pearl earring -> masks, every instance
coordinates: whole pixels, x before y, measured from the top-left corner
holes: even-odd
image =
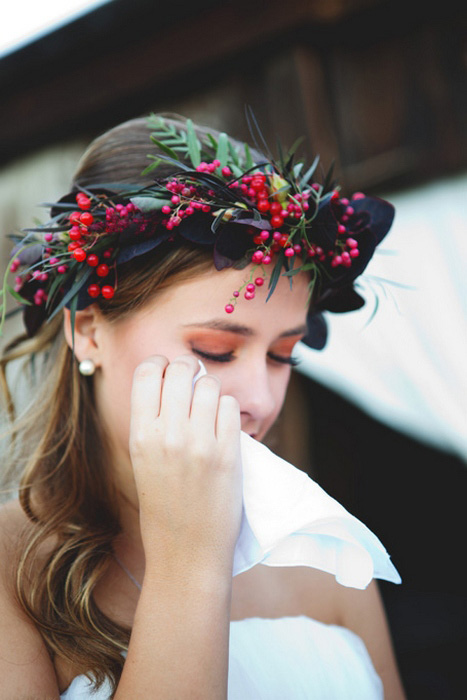
[[[94,374],[96,367],[94,363],[91,359],[83,359],[79,364],[79,372],[84,376],[90,376]]]

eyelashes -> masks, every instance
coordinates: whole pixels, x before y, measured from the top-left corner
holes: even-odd
[[[203,359],[214,362],[224,363],[231,362],[234,358],[234,352],[230,351],[225,353],[217,354],[199,350],[199,349],[192,347],[192,351]],[[269,352],[268,357],[276,363],[288,365],[293,367],[299,365],[299,360],[295,358],[281,356],[271,352]]]

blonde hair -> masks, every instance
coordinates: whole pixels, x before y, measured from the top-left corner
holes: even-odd
[[[19,500],[29,522],[21,543],[16,572],[16,596],[23,610],[39,629],[51,654],[68,658],[78,673],[88,674],[98,688],[108,677],[115,692],[124,662],[122,653],[128,646],[130,630],[109,619],[95,604],[92,592],[111,562],[113,541],[121,530],[107,460],[106,440],[94,406],[92,378],[80,376],[74,357],[64,338],[61,319],[57,317],[44,325],[34,338],[21,337],[9,345],[0,361],[0,377],[12,421],[9,475],[19,472]],[[184,242],[178,246],[163,245],[119,267],[119,285],[113,299],[101,302],[101,310],[110,322],[116,322],[140,308],[168,286],[201,273],[212,267],[212,252]],[[147,164],[147,155],[152,149],[145,119],[135,119],[118,126],[95,140],[80,161],[74,182],[75,187],[107,182],[145,183],[140,174]],[[41,376],[45,378],[38,386],[34,400],[22,416],[14,418],[15,405],[8,386],[7,371],[9,362],[27,357],[29,367],[42,357]]]

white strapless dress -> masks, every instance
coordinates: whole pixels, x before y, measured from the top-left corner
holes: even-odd
[[[363,641],[351,631],[338,626],[322,624],[305,616],[273,619],[252,618],[231,622],[230,637],[228,700],[383,700],[382,683],[373,666]],[[92,685],[86,677],[78,676],[61,696],[61,700],[110,700],[109,686],[105,685],[97,693],[93,692]]]

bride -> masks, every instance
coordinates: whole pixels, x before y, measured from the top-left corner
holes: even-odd
[[[355,589],[367,559],[375,575],[395,581],[399,579],[377,538],[302,474],[260,445],[282,408],[292,366],[294,345],[302,339],[318,349],[326,342],[322,310],[348,311],[364,303],[352,286],[393,221],[390,204],[358,194],[348,202],[329,181],[320,182],[290,158],[272,161],[225,136],[181,121],[157,117],[129,121],[102,135],[88,148],[78,167],[71,193],[53,208],[51,222],[19,239],[9,266],[16,275],[14,294],[22,300],[27,334],[9,345],[2,361],[6,398],[12,420],[9,474],[19,474],[19,496],[1,509],[0,646],[1,700],[172,698],[245,699],[404,698],[382,605],[372,573]],[[27,358],[34,399],[25,414],[13,419],[13,400],[6,383],[6,366],[19,357]]]

